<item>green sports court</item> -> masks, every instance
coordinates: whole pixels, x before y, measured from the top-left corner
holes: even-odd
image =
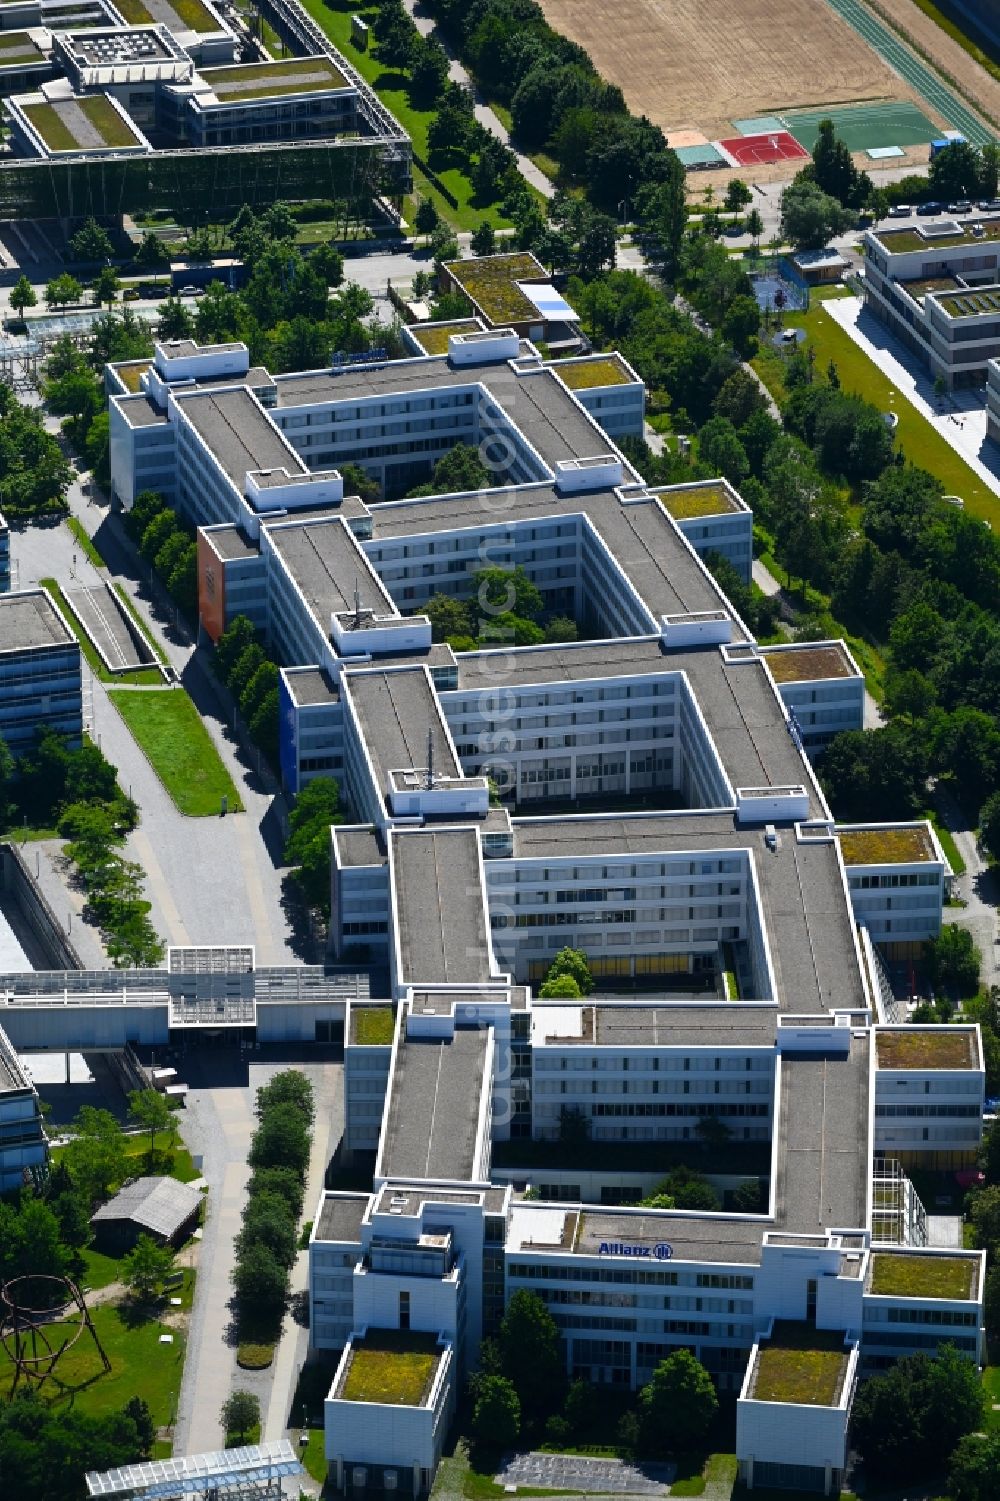
[[[926,144],[941,137],[942,131],[913,103],[902,101],[794,111],[781,116],[783,127],[810,153],[818,137],[820,123],[825,119],[832,120],[838,137],[844,141],[851,152]]]

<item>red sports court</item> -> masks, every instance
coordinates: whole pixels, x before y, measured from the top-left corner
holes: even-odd
[[[724,139],[718,145],[741,166],[750,166],[806,158],[810,155],[801,144],[786,130]]]

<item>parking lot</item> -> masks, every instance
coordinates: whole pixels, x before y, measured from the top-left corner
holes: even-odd
[[[592,1459],[575,1455],[560,1455],[533,1451],[512,1456],[496,1476],[496,1484],[569,1491],[592,1495],[662,1496],[676,1476],[676,1466],[672,1464],[633,1464],[617,1459]]]

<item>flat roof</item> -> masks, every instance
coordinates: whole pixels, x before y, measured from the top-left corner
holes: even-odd
[[[505,687],[567,683],[576,680],[609,678],[659,672],[685,675],[733,787],[798,785],[804,778],[802,758],[787,731],[785,712],[759,660],[752,657],[727,662],[716,647],[697,647],[671,652],[664,649],[658,636],[535,648],[529,651],[457,654],[460,692],[494,689],[501,680]],[[811,783],[807,782],[811,817],[829,816]],[[671,559],[665,556],[660,566],[669,570]]]
[[[49,596],[40,589],[0,594],[0,653],[74,644],[75,639]]]
[[[17,66],[31,65],[47,61],[46,56],[28,31],[15,31],[11,32],[0,32],[0,69]]]
[[[355,587],[363,609],[384,617],[398,614],[390,596],[373,573],[351,529],[341,517],[332,515],[324,519],[302,523],[288,517],[288,524],[272,525],[267,528],[267,535],[325,635],[329,635],[332,614],[355,610]]]
[[[176,403],[214,455],[241,495],[245,492],[247,472],[283,468],[291,475],[308,473],[305,464],[283,437],[246,386],[235,385],[226,389],[173,393]]]
[[[393,1406],[423,1406],[428,1399],[442,1354],[436,1336],[421,1332],[369,1328],[363,1337],[352,1337],[348,1349],[348,1361],[342,1376],[333,1393],[338,1400],[353,1402],[367,1402]]]
[[[392,1079],[392,1091],[380,1155],[380,1172],[390,1177],[472,1180],[476,1169],[476,1144],[483,1090],[491,1088],[491,1081],[485,1078],[488,1030],[457,1029],[451,1038],[404,1037],[396,1049]]]
[[[335,826],[335,835],[341,866],[346,867],[359,867],[380,866],[387,863],[388,857],[373,826],[345,828]]]
[[[416,768],[426,769],[428,756],[427,736],[429,729],[433,734],[435,776],[463,777],[462,769],[453,752],[438,697],[431,684],[426,668],[422,664],[409,668],[348,671],[344,680],[359,722],[368,754],[372,761],[379,794],[385,798],[391,772]]]
[[[876,1035],[876,1055],[879,1068],[895,1070],[977,1069],[979,1065],[974,1030],[934,1027],[922,1027],[910,1024],[903,1028],[879,1029]]]
[[[943,248],[952,248],[968,245],[972,246],[1000,238],[1000,218],[972,221],[964,227],[959,226],[957,231],[940,234],[921,235],[915,228],[883,229],[871,232],[888,253],[893,254],[916,250],[926,250],[931,253]],[[981,225],[982,234],[972,235],[971,228],[973,222]]]
[[[978,1295],[978,1275],[980,1263],[978,1255],[952,1256],[902,1249],[897,1252],[873,1252],[870,1262],[867,1291],[874,1295],[963,1300],[970,1300]]]
[[[606,1002],[577,1004],[534,1002],[532,1009],[532,1046],[543,1044],[616,1047],[621,1048],[641,1047],[772,1048],[776,1040],[777,1009],[770,1006],[759,1007],[722,1001],[714,1004],[654,1003],[643,1005]]]
[[[1000,287],[971,287],[960,291],[937,294],[935,300],[938,306],[950,317],[969,317],[988,313],[993,314],[1000,310]]]
[[[201,69],[198,76],[213,90],[220,105],[291,94],[328,91],[352,88],[352,84],[327,56],[321,54],[313,56]]]
[[[835,1406],[841,1398],[848,1371],[849,1355],[842,1332],[821,1330],[806,1322],[776,1321],[770,1338],[760,1343],[747,1394],[751,1400],[811,1406]]]
[[[680,521],[728,513],[739,512],[740,506],[723,483],[709,482],[680,488],[656,487],[651,490],[674,520]]]
[[[326,1193],[323,1198],[315,1230],[315,1239],[356,1243],[360,1241],[360,1229],[371,1197],[368,1193],[344,1194]]]
[[[515,857],[544,859],[556,856],[620,859],[630,855],[647,858],[659,852],[752,850],[755,855],[764,926],[768,937],[777,990],[775,998],[783,1011],[804,1013],[865,1007],[865,988],[857,956],[852,914],[845,896],[834,841],[798,841],[792,830],[782,830],[777,851],[767,850],[763,828],[736,828],[732,814],[696,813],[623,817],[513,818]]]
[[[399,979],[411,983],[479,984],[492,978],[491,945],[482,893],[478,834],[474,828],[425,829],[392,835],[389,848],[397,895],[397,936],[401,968]]]
[[[633,383],[636,378],[629,370],[621,356],[615,352],[594,357],[570,358],[558,361],[552,368],[572,391]]]
[[[776,682],[804,681],[843,678],[855,675],[855,670],[840,643],[817,646],[804,645],[787,648],[762,648],[761,652]]]
[[[428,324],[413,324],[407,326],[407,331],[427,355],[447,355],[449,347],[449,340],[452,335],[481,331],[484,326],[481,320],[475,317],[468,317],[462,319],[444,320]]]
[[[114,0],[115,6],[129,25],[139,25],[159,22],[166,25],[173,35],[189,31],[200,33],[218,32],[226,29],[200,0]]]
[[[530,252],[500,253],[484,258],[446,262],[444,268],[493,325],[500,326],[510,322],[536,321],[541,315],[518,284],[533,281],[547,283],[549,278],[543,267]]]
[[[95,94],[48,101],[37,95],[31,102],[19,102],[23,113],[52,153],[131,148],[139,147],[145,144],[126,116],[115,108],[106,93]]]
[[[250,540],[234,523],[202,529],[206,540],[221,558],[227,561],[234,561],[245,558],[259,557],[260,553],[259,540]]]
[[[157,425],[167,425],[170,419],[166,411],[153,402],[146,394],[141,394],[115,397],[119,410],[131,428],[139,428]]]
[[[780,1113],[774,1129],[778,1139],[778,1172],[773,1191],[776,1221],[784,1230],[798,1234],[825,1234],[827,1227],[862,1227],[866,1222],[867,1190],[870,1168],[869,1115],[869,1031],[852,1037],[847,1056],[813,1058],[784,1054],[780,1060]]]
[[[665,1242],[673,1246],[673,1259],[715,1262],[732,1262],[758,1265],[761,1258],[761,1231],[754,1223],[726,1219],[720,1215],[686,1217],[669,1211],[652,1214],[639,1214],[587,1206],[580,1212],[580,1224],[572,1250],[579,1255],[599,1256],[602,1244],[649,1245]]]
[[[285,676],[289,691],[295,703],[302,707],[338,702],[340,698],[340,688],[324,668],[318,667],[286,669]]]
[[[120,29],[97,27],[90,30],[74,31],[61,39],[74,60],[88,67],[111,67],[122,64],[153,63],[177,60],[183,56],[167,45],[159,32],[148,27]]]
[[[939,859],[926,826],[897,828],[872,826],[837,829],[845,865],[933,862]]]
[[[445,355],[382,362],[377,364],[280,376],[276,378],[279,409],[340,401],[356,402],[371,397],[385,398],[428,389],[484,387],[551,469],[561,460],[586,457],[609,450],[610,440],[556,378],[552,368],[537,366],[516,371],[507,362],[473,367],[453,367]]]

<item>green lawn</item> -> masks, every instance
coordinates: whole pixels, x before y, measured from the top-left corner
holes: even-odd
[[[79,1280],[81,1287],[96,1290],[117,1281],[120,1275],[120,1262],[118,1258],[107,1255],[88,1246],[82,1252],[85,1268]]]
[[[125,1167],[122,1178],[153,1173],[172,1177],[182,1182],[191,1182],[202,1176],[187,1149],[178,1143],[168,1151],[158,1144],[164,1139],[159,1137],[155,1155],[151,1160],[148,1149],[148,1134],[127,1135],[124,1149]],[[57,1163],[65,1153],[66,1146],[56,1146],[51,1149],[51,1159]]]
[[[84,1332],[60,1360],[56,1373],[42,1386],[42,1395],[57,1407],[74,1408],[94,1417],[120,1410],[133,1395],[146,1399],[157,1427],[173,1423],[184,1361],[184,1336],[154,1319],[131,1326],[129,1310],[111,1304],[93,1308],[92,1321],[112,1367],[107,1373],[89,1335]],[[12,1363],[6,1351],[0,1348],[0,1394],[9,1392]],[[173,1334],[173,1344],[160,1344],[159,1336],[167,1331]]]
[[[79,642],[85,659],[94,674],[101,682],[118,685],[149,686],[162,684],[162,676],[158,668],[150,667],[112,673],[105,668],[96,649],[72,612],[61,589],[53,578],[44,578],[39,581],[43,587],[47,588],[62,612],[67,623]]]
[[[871,1290],[873,1294],[923,1298],[968,1299],[972,1294],[974,1265],[972,1261],[955,1257],[934,1256],[920,1257],[877,1252],[872,1259]]]
[[[359,1007],[352,1012],[352,1033],[351,1042],[360,1046],[386,1046],[391,1044],[394,1030],[394,1016],[391,1007]]]
[[[106,564],[98,549],[82,525],[76,517],[71,515],[66,518],[67,526],[80,545],[84,553],[95,566],[105,568]]]
[[[993,1404],[1000,1404],[1000,1366],[985,1366],[982,1379],[985,1395],[984,1428],[987,1432],[994,1433],[1000,1431],[1000,1411],[994,1411]]]
[[[159,691],[111,691],[108,695],[148,759],[179,811],[188,816],[203,817],[219,815],[222,797],[228,798],[228,811],[242,811],[242,805],[237,790],[216,749],[192,701],[183,689],[173,688]]]
[[[816,355],[816,370],[824,372],[832,358],[836,364],[843,390],[860,394],[883,411],[896,410],[899,419],[896,434],[897,443],[911,461],[938,477],[946,494],[958,495],[964,500],[966,510],[1000,528],[1000,500],[911,403],[897,391],[891,404],[888,395],[896,388],[819,304],[803,314],[786,314],[784,321],[788,327],[804,327]],[[776,394],[783,394],[783,358],[773,350],[762,350],[752,363]]]
[[[931,822],[944,852],[956,875],[964,874],[967,867],[951,832],[944,824],[934,809],[926,809],[924,814]]]
[[[439,162],[438,158],[430,159],[427,142],[427,133],[435,111],[415,108],[410,101],[405,75],[384,66],[369,52],[359,52],[350,42],[351,16],[357,14],[371,25],[377,13],[376,7],[352,5],[346,0],[335,0],[332,5],[323,0],[302,0],[305,8],[357,70],[375,89],[380,98],[411,137],[414,152],[427,162],[459,203],[454,209],[414,162],[414,192],[433,201],[441,218],[461,231],[472,231],[487,218],[496,228],[509,226],[510,221],[502,216],[496,203],[485,203],[478,200],[464,165],[457,160]]]

